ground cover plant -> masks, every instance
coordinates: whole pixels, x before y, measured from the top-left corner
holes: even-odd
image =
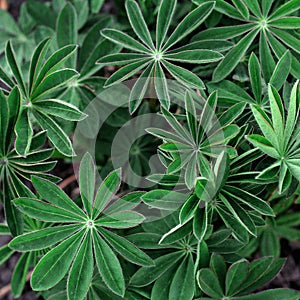
[[[8,285],[0,282],[0,299],[26,298],[25,294],[30,288],[38,299],[165,300],[245,299],[300,300],[300,284],[299,259],[292,252],[300,252],[300,120],[300,72],[300,3],[296,0],[214,0],[129,0],[123,1],[77,0],[30,1],[22,3],[16,19],[8,11],[0,10],[0,179],[1,190],[0,259],[1,270],[5,270],[9,261],[15,259]],[[293,281],[286,279],[284,271],[292,258],[294,263],[290,272],[297,275]]]

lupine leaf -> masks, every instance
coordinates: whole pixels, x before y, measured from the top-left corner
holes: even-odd
[[[122,270],[119,262],[116,256],[112,250],[105,241],[100,238],[97,233],[93,234],[94,245],[94,249],[95,257],[98,269],[101,276],[106,285],[115,293],[123,297],[125,290],[125,284]]]
[[[31,285],[34,291],[38,291],[45,290],[50,288],[57,284],[66,274],[69,270],[75,254],[78,250],[83,238],[84,232],[80,231],[80,232],[72,236],[63,242],[59,245],[48,252],[39,262],[35,268],[32,274],[31,281]]]

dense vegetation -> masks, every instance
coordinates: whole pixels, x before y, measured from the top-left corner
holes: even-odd
[[[300,291],[285,288],[267,289],[262,287],[278,274],[284,265],[280,241],[284,239],[291,243],[300,241],[299,185],[300,177],[300,90],[298,80],[300,76],[300,0],[217,0],[213,1],[137,0],[115,1],[112,13],[100,13],[104,0],[54,0],[50,2],[28,1],[22,5],[17,23],[5,10],[0,10],[0,167],[1,201],[4,207],[6,223],[0,224],[0,235],[11,235],[11,241],[0,248],[0,263],[4,263],[16,252],[21,252],[11,280],[11,290],[15,298],[21,297],[29,273],[31,288],[45,299],[174,300],[210,299],[295,300],[300,299]],[[68,195],[59,186],[61,169],[73,163],[78,183]]]

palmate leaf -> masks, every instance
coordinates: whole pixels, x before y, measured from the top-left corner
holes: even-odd
[[[296,299],[298,292],[287,289],[278,289],[266,291],[255,294],[244,296],[246,294],[270,280],[279,272],[284,263],[284,259],[267,257],[256,260],[250,263],[243,259],[232,264],[227,271],[226,275],[224,271],[221,277],[218,269],[214,269],[214,263],[212,260],[216,260],[216,255],[211,258],[211,264],[210,268],[202,268],[197,274],[197,279],[199,286],[204,293],[215,299],[221,299],[225,297],[236,299],[261,299],[269,295],[274,295],[278,299],[275,291],[278,291],[279,295],[286,295],[287,299]],[[256,274],[254,279],[254,273]]]
[[[248,140],[256,147],[269,156],[277,160],[277,164],[271,169],[279,168],[279,192],[282,193],[288,189],[292,182],[292,175],[299,179],[298,167],[299,163],[299,155],[295,146],[295,141],[292,137],[297,123],[297,117],[299,114],[298,83],[297,81],[294,85],[291,93],[288,114],[286,114],[284,106],[278,92],[270,84],[268,90],[270,107],[271,109],[271,120],[263,110],[255,106],[252,107],[252,111],[259,126],[264,136],[261,136],[256,134],[248,136]],[[262,179],[262,175],[268,170],[263,170],[260,176]]]
[[[235,7],[223,0],[217,0],[215,9],[222,14],[226,14],[229,17],[238,20],[239,24],[215,28],[210,28],[197,34],[192,41],[200,41],[212,36],[222,39],[231,39],[236,37],[240,38],[236,44],[225,56],[214,71],[213,80],[218,82],[224,79],[233,71],[240,61],[243,55],[247,53],[254,41],[255,36],[259,35],[260,42],[259,46],[260,60],[263,67],[263,73],[269,83],[270,73],[274,66],[272,51],[279,60],[287,49],[291,50],[292,54],[292,66],[291,71],[294,76],[298,78],[299,74],[298,70],[299,64],[295,54],[299,51],[299,43],[295,37],[290,33],[292,29],[299,28],[300,24],[297,18],[290,16],[299,8],[299,4],[292,0],[279,6],[272,6],[272,1],[233,1]]]
[[[174,48],[176,44],[193,31],[207,18],[214,8],[214,2],[209,1],[191,11],[178,25],[170,36],[167,39],[168,29],[173,17],[177,1],[161,1],[158,12],[156,34],[157,40],[155,45],[153,41],[141,11],[136,1],[132,0],[127,0],[125,3],[127,15],[133,30],[141,42],[122,32],[114,29],[104,29],[101,33],[105,38],[130,50],[138,53],[125,53],[120,56],[116,55],[103,57],[97,62],[100,64],[126,65],[117,71],[105,82],[105,86],[107,87],[123,81],[138,73],[139,71],[144,70],[136,84],[129,100],[130,113],[134,113],[141,103],[150,82],[148,78],[155,77],[155,89],[159,100],[163,107],[168,109],[170,105],[170,100],[167,91],[166,78],[166,74],[165,70],[173,77],[184,86],[203,89],[204,85],[198,76],[186,69],[176,65],[177,62],[184,62],[192,64],[199,64],[215,62],[223,58],[223,55],[212,49],[207,49],[201,44],[195,44],[189,49]],[[137,87],[140,86],[140,82],[143,82],[141,92],[137,93]]]
[[[231,153],[235,153],[234,149],[227,145],[239,132],[239,127],[231,124],[242,112],[241,106],[237,109],[231,109],[225,112],[221,119],[226,126],[222,126],[216,117],[215,112],[218,100],[217,93],[213,92],[206,101],[196,98],[205,105],[201,112],[195,110],[194,97],[188,92],[185,93],[185,120],[188,126],[185,126],[177,120],[176,116],[171,113],[164,108],[161,108],[164,118],[173,129],[168,132],[162,129],[154,128],[148,128],[147,131],[163,140],[165,143],[159,147],[164,152],[170,156],[171,160],[168,170],[170,174],[184,174],[185,182],[189,189],[195,188],[197,176],[210,177],[209,158],[216,157],[223,151],[232,149]],[[223,116],[230,112],[231,118],[226,120]]]
[[[77,108],[58,99],[51,99],[51,93],[64,86],[70,81],[79,76],[78,73],[72,69],[63,68],[63,64],[70,56],[74,55],[77,47],[74,45],[68,45],[56,51],[45,61],[45,58],[50,44],[50,40],[46,39],[37,46],[33,54],[29,70],[29,81],[28,85],[26,84],[17,62],[15,54],[10,43],[7,44],[6,57],[14,77],[17,83],[8,82],[9,86],[12,88],[13,93],[17,93],[16,85],[22,93],[13,96],[20,99],[20,113],[18,113],[18,119],[16,123],[16,150],[20,155],[25,156],[29,153],[33,133],[32,129],[33,115],[39,126],[47,132],[49,138],[58,151],[67,156],[73,156],[74,152],[68,136],[55,121],[53,117],[59,117],[74,121],[79,121],[86,117]],[[7,81],[7,76],[4,76],[3,81]]]
[[[32,181],[36,190],[43,200],[26,197],[16,199],[12,202],[20,211],[34,219],[53,223],[52,227],[31,231],[17,237],[10,242],[10,247],[23,252],[42,250],[52,247],[41,259],[35,268],[32,276],[31,283],[33,289],[39,291],[51,288],[68,275],[67,286],[67,294],[69,299],[84,299],[89,290],[93,272],[93,267],[96,262],[101,276],[107,287],[114,293],[123,296],[125,292],[124,276],[118,260],[115,251],[132,263],[144,266],[152,266],[153,262],[151,258],[132,243],[105,228],[114,228],[119,229],[137,226],[144,220],[143,216],[131,210],[138,204],[141,193],[133,193],[125,196],[118,200],[119,205],[112,205],[106,209],[112,197],[117,191],[120,185],[119,170],[112,172],[102,183],[95,196],[95,170],[94,163],[90,155],[86,153],[81,162],[79,176],[79,184],[81,191],[81,199],[84,204],[82,209],[76,204],[60,189],[53,182],[37,177],[32,177]]]

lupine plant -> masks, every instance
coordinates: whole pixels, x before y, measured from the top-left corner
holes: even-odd
[[[29,1],[23,4],[17,22],[7,11],[0,11],[0,198],[5,220],[0,224],[0,243],[3,235],[9,237],[0,248],[0,263],[4,269],[12,257],[16,257],[10,285],[3,287],[0,281],[0,296],[10,291],[15,298],[21,297],[28,286],[43,299],[98,300],[248,300],[273,299],[296,300],[300,298],[300,286],[291,285],[280,286],[277,281],[272,281],[285,266],[287,252],[299,244],[300,162],[300,122],[299,51],[300,5],[298,0],[237,0],[225,1],[183,0],[144,0],[108,1],[54,0],[50,1]]]

